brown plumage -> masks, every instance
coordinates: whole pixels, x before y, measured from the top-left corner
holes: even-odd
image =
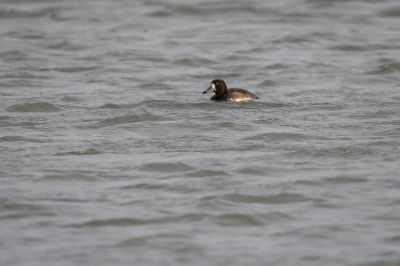
[[[236,88],[232,88],[228,89],[224,81],[220,79],[216,79],[211,82],[211,83],[210,87],[202,93],[207,93],[208,91],[212,89],[215,94],[210,99],[210,100],[219,101],[231,101],[236,102],[251,101],[259,98],[254,94],[244,89]]]

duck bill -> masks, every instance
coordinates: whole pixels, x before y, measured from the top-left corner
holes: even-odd
[[[210,85],[210,87],[204,91],[203,90],[203,94],[207,93],[208,92],[212,89],[212,85]]]

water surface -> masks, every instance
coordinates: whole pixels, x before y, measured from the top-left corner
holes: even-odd
[[[348,1],[308,0],[261,1],[145,1],[48,1],[8,0],[0,3],[0,264],[5,265],[364,265],[400,265],[400,53],[400,4],[393,0],[377,1],[359,0]],[[223,78],[229,86],[247,88],[260,97],[257,102],[233,104],[210,102],[202,92],[213,78]]]

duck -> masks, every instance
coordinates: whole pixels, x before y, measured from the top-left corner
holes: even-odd
[[[226,84],[224,80],[220,79],[216,79],[212,80],[211,84],[208,89],[203,92],[203,94],[207,93],[212,90],[215,94],[209,99],[213,101],[236,102],[245,102],[252,101],[256,99],[259,99],[256,95],[252,93],[247,90],[239,88],[230,88],[228,89]]]

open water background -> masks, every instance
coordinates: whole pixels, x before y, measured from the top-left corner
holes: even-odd
[[[395,0],[331,0],[235,1],[121,0],[55,1],[1,0],[0,8],[0,265],[7,265],[291,265],[334,265],[377,266],[400,265],[400,2]],[[233,104],[211,102],[201,93],[213,78],[223,78],[229,86],[249,89],[261,98],[257,102]]]

